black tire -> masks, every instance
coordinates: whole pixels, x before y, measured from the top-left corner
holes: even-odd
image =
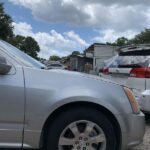
[[[110,121],[102,113],[95,109],[90,107],[80,106],[77,108],[72,108],[62,113],[58,116],[56,118],[51,125],[49,129],[48,134],[46,150],[59,150],[58,146],[58,142],[61,134],[64,129],[70,124],[73,122],[80,120],[86,120],[91,121],[97,124],[103,131],[105,135],[106,139],[106,150],[116,150],[116,138],[115,134],[114,129]]]

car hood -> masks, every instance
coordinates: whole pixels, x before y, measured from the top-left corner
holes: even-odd
[[[107,82],[114,84],[121,85],[117,83],[112,81],[98,76],[85,73],[83,73],[72,71],[63,70],[57,69],[53,69],[49,71],[52,72],[53,72],[61,74],[68,76],[78,76],[80,78],[86,78],[100,81]]]

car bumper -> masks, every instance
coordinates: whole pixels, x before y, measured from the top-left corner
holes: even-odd
[[[145,90],[142,94],[142,96],[138,99],[137,99],[139,104],[142,111],[149,112],[150,114],[150,90]]]
[[[123,133],[122,144],[122,150],[126,150],[128,148],[135,146],[139,144],[143,141],[143,139],[145,132],[145,117],[143,113],[141,111],[141,113],[137,115],[135,114],[130,114],[128,118],[127,128],[127,132]]]

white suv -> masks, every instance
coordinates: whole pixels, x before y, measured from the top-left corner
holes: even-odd
[[[119,54],[111,59],[106,61],[105,64],[104,68],[100,69],[100,76],[117,82],[120,84],[121,84],[125,85],[129,87],[133,90],[140,105],[142,110],[150,112],[150,45],[138,45],[136,46],[130,46],[120,49],[120,50]]]

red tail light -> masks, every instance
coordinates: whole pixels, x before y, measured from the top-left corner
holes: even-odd
[[[109,74],[109,69],[107,68],[102,68],[104,69],[101,69],[98,71],[104,74],[107,75]]]
[[[141,78],[150,78],[150,68],[144,67],[140,67],[142,68],[133,68],[130,73],[130,77]]]

